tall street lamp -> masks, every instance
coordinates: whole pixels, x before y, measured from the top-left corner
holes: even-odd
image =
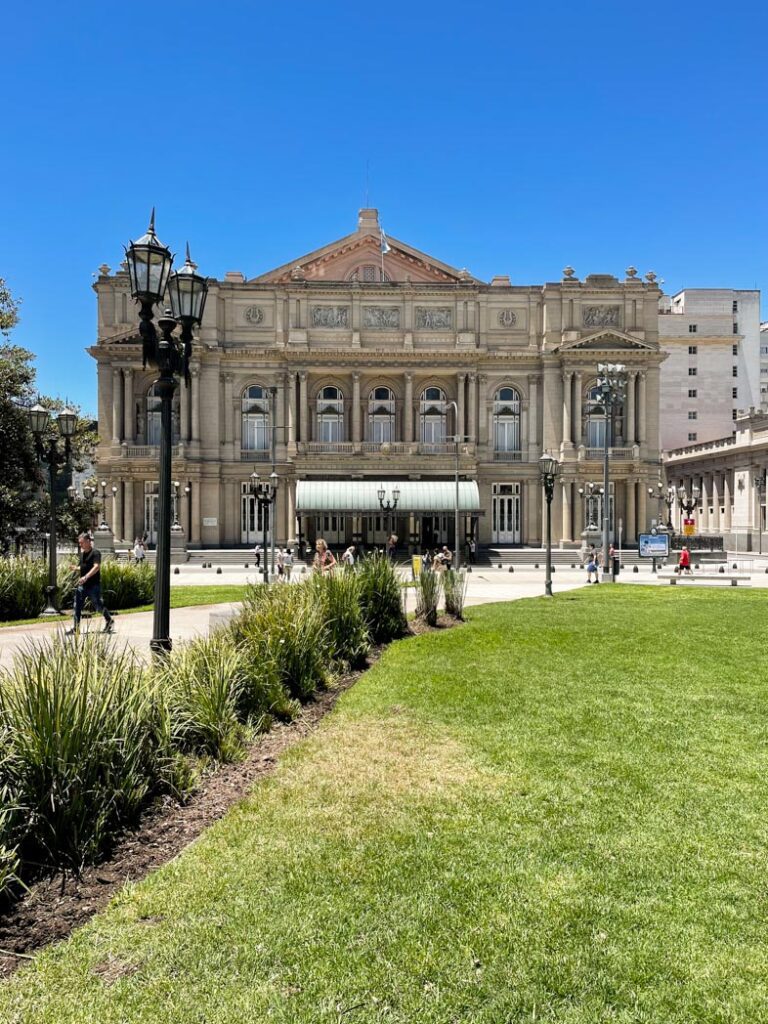
[[[107,480],[100,480],[101,494],[101,520],[99,528],[104,530],[108,529],[106,505],[106,496]]]
[[[395,486],[392,492],[392,499],[386,498],[386,491],[383,486],[377,490],[377,495],[382,512],[386,515],[390,515],[390,535],[394,534],[394,513],[397,508],[400,497],[400,492],[399,487]]]
[[[38,403],[28,410],[29,424],[34,435],[37,455],[38,459],[47,463],[49,474],[50,504],[49,537],[49,581],[46,589],[47,603],[40,616],[52,616],[60,614],[56,605],[57,581],[57,534],[56,511],[56,481],[59,467],[69,462],[71,451],[71,439],[77,426],[77,414],[66,407],[58,413],[54,421],[58,431],[54,434],[49,429],[50,411]]]
[[[551,505],[554,493],[555,481],[560,467],[557,459],[549,454],[543,454],[539,460],[539,465],[545,496],[547,508],[546,531],[546,561],[545,596],[552,596],[552,564],[551,541]]]
[[[697,506],[700,495],[700,490],[698,485],[692,483],[690,497],[684,486],[678,487],[677,492],[678,502],[682,511],[685,515],[685,519],[691,519],[691,516]],[[683,523],[683,534],[687,537],[685,533],[685,527],[690,524]],[[692,534],[695,534],[695,523],[694,521]]]
[[[600,496],[604,493],[602,486],[594,482],[587,482],[584,486],[579,488],[579,493],[582,498],[586,495],[588,499],[587,504],[587,511],[588,523],[586,529],[596,531],[598,528],[598,519],[597,510],[599,507]]]
[[[676,492],[674,486],[669,485],[666,491],[666,495],[664,501],[667,511],[667,529],[670,535],[674,533],[674,528],[672,520],[672,509],[674,505],[676,497]]]
[[[139,302],[139,331],[142,341],[143,364],[156,368],[160,375],[154,383],[161,411],[158,518],[153,634],[150,647],[157,654],[169,653],[172,645],[169,633],[170,603],[171,461],[172,457],[172,400],[179,376],[183,376],[186,386],[190,384],[189,367],[194,326],[201,324],[208,288],[208,280],[198,274],[187,247],[184,268],[171,274],[174,255],[160,242],[155,233],[153,208],[147,233],[125,248],[132,296]],[[160,337],[153,322],[153,307],[167,299],[171,305],[158,320]],[[180,339],[175,338],[173,332],[177,325],[181,326]]]
[[[757,522],[759,546],[759,555],[762,555],[762,496],[765,484],[764,473],[754,476],[754,485],[757,492]]]
[[[264,562],[263,567],[263,582],[267,585],[269,569],[267,554],[268,546],[268,526],[271,526],[271,508],[277,493],[277,472],[272,472],[268,481],[262,481],[255,470],[251,475],[250,492],[259,506],[261,511],[262,533],[263,540],[262,545]]]
[[[602,363],[598,365],[598,377],[597,386],[601,393],[605,417],[603,491],[603,571],[604,581],[609,581],[613,579],[612,567],[609,563],[610,494],[609,481],[609,460],[613,414],[615,407],[622,404],[626,387],[626,368],[623,364]]]
[[[459,435],[458,430],[458,404],[454,401],[450,401],[445,404],[452,406],[454,410],[456,429],[455,434],[447,438],[455,444],[455,500],[454,504],[455,536],[454,568],[458,569],[460,565],[460,538],[459,540],[460,521],[459,508],[460,510],[459,493],[459,466],[460,444],[464,442],[467,438],[463,435]]]

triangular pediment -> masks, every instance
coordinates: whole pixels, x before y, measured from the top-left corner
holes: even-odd
[[[651,351],[656,350],[654,346],[634,336],[614,328],[606,328],[574,340],[565,342],[557,350],[561,352],[570,351],[597,350],[618,350]]]
[[[251,283],[269,283],[357,281],[361,283],[381,283],[383,262],[384,281],[424,283],[474,283],[478,280],[466,271],[455,268],[395,238],[386,236],[387,251],[381,256],[381,236],[377,210],[361,210],[357,231],[308,253],[252,279]]]

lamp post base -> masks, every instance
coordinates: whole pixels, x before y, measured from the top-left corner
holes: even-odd
[[[61,613],[56,604],[56,595],[58,587],[48,585],[46,588],[46,596],[47,602],[46,606],[40,614],[40,618],[47,617],[60,616]]]
[[[172,649],[172,641],[170,637],[165,638],[153,638],[150,642],[150,649],[156,656],[163,657],[170,653]]]

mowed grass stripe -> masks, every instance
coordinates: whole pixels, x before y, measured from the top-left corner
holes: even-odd
[[[315,735],[287,755],[274,776],[177,860],[122,896],[70,942],[45,954],[0,988],[0,1019],[27,1022],[419,1021],[438,1022],[750,1022],[768,1020],[768,923],[766,919],[766,656],[761,639],[765,600],[761,593],[608,587],[472,610],[467,626],[394,644]]]

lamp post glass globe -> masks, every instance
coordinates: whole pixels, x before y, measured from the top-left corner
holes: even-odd
[[[156,237],[154,224],[155,213],[153,208],[147,232],[125,249],[132,296],[141,300],[152,303],[161,301],[166,292],[169,277],[174,257],[168,248]]]
[[[174,271],[170,276],[167,295],[173,315],[179,322],[188,321],[194,323],[200,323],[202,319],[207,295],[208,285],[207,279],[196,272],[198,266],[191,260],[188,242],[187,244],[185,265],[178,271]]]
[[[47,428],[50,417],[49,411],[39,403],[37,403],[28,410],[28,415],[30,428],[34,434],[38,437],[42,436]]]
[[[57,414],[57,422],[59,431],[62,437],[67,438],[71,438],[74,434],[77,423],[77,414],[72,410],[66,407]]]

